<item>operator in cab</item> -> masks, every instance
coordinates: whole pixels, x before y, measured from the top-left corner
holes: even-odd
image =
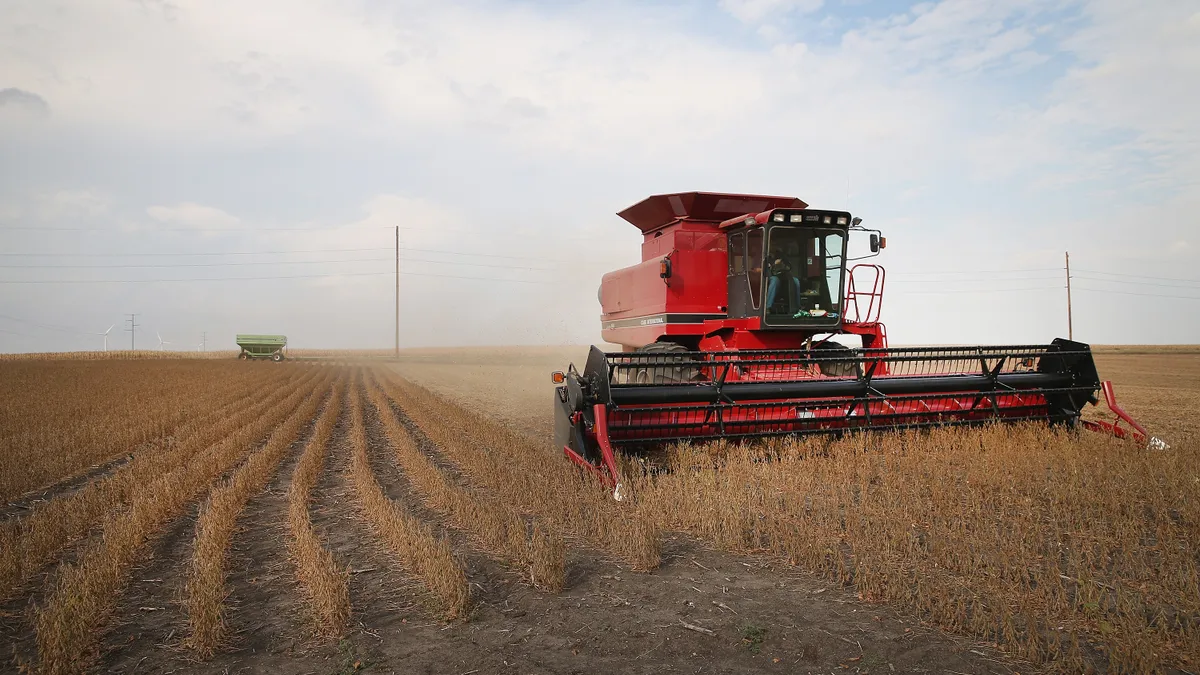
[[[777,248],[772,251],[767,263],[767,271],[769,276],[767,284],[766,307],[769,313],[774,304],[781,286],[786,289],[789,283],[793,292],[788,301],[789,308],[787,314],[792,312],[791,306],[801,295],[799,279],[793,275],[791,264],[787,262],[782,249]]]

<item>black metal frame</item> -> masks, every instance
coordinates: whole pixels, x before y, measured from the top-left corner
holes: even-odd
[[[907,429],[1027,421],[1074,425],[1086,403],[1095,403],[1100,382],[1087,344],[1058,339],[1047,345],[859,349],[835,357],[822,350],[752,350],[721,352],[679,352],[668,355],[641,353],[605,353],[593,347],[582,375],[577,373],[570,408],[587,411],[595,402],[608,405],[613,444],[627,446],[683,440],[739,439],[877,429]],[[690,371],[691,381],[675,384],[639,383],[628,375],[640,369]],[[929,412],[872,413],[872,404],[921,403]],[[815,374],[822,364],[850,363],[854,373],[840,377]],[[975,393],[969,409],[952,411],[938,409],[938,402],[959,401]],[[735,368],[757,376],[753,379],[729,379]],[[837,417],[822,417],[819,413],[837,409]],[[703,428],[716,428],[715,434],[696,434]]]

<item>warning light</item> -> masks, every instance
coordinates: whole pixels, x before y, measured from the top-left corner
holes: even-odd
[[[554,371],[552,374],[552,382],[556,384],[561,384],[565,383],[566,377],[564,372],[560,371]]]

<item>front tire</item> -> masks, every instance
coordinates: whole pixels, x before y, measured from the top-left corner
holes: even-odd
[[[654,365],[638,368],[633,374],[633,380],[635,384],[643,385],[654,384],[672,384],[692,382],[698,379],[699,371],[697,367],[686,365],[693,362],[692,357],[686,356],[688,349],[683,345],[672,342],[657,342],[638,348],[634,353],[639,354],[662,356],[665,365]]]
[[[818,366],[822,374],[827,377],[852,377],[857,376],[859,368],[859,361],[826,361],[814,354]],[[857,351],[841,344],[827,341],[813,346],[812,352],[819,352],[828,357],[845,358],[858,356]]]

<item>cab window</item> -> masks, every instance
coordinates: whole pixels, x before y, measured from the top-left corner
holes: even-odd
[[[754,228],[747,233],[747,258],[749,270],[749,280],[752,304],[755,309],[760,308],[763,280],[762,268],[763,262],[763,228]]]
[[[842,309],[843,271],[845,263],[845,232],[840,230],[803,227],[777,226],[771,228],[766,270],[767,283],[765,320],[771,325],[819,325],[839,323]]]
[[[730,236],[728,253],[729,263],[729,276],[737,276],[745,273],[745,242],[744,233],[737,233]]]

